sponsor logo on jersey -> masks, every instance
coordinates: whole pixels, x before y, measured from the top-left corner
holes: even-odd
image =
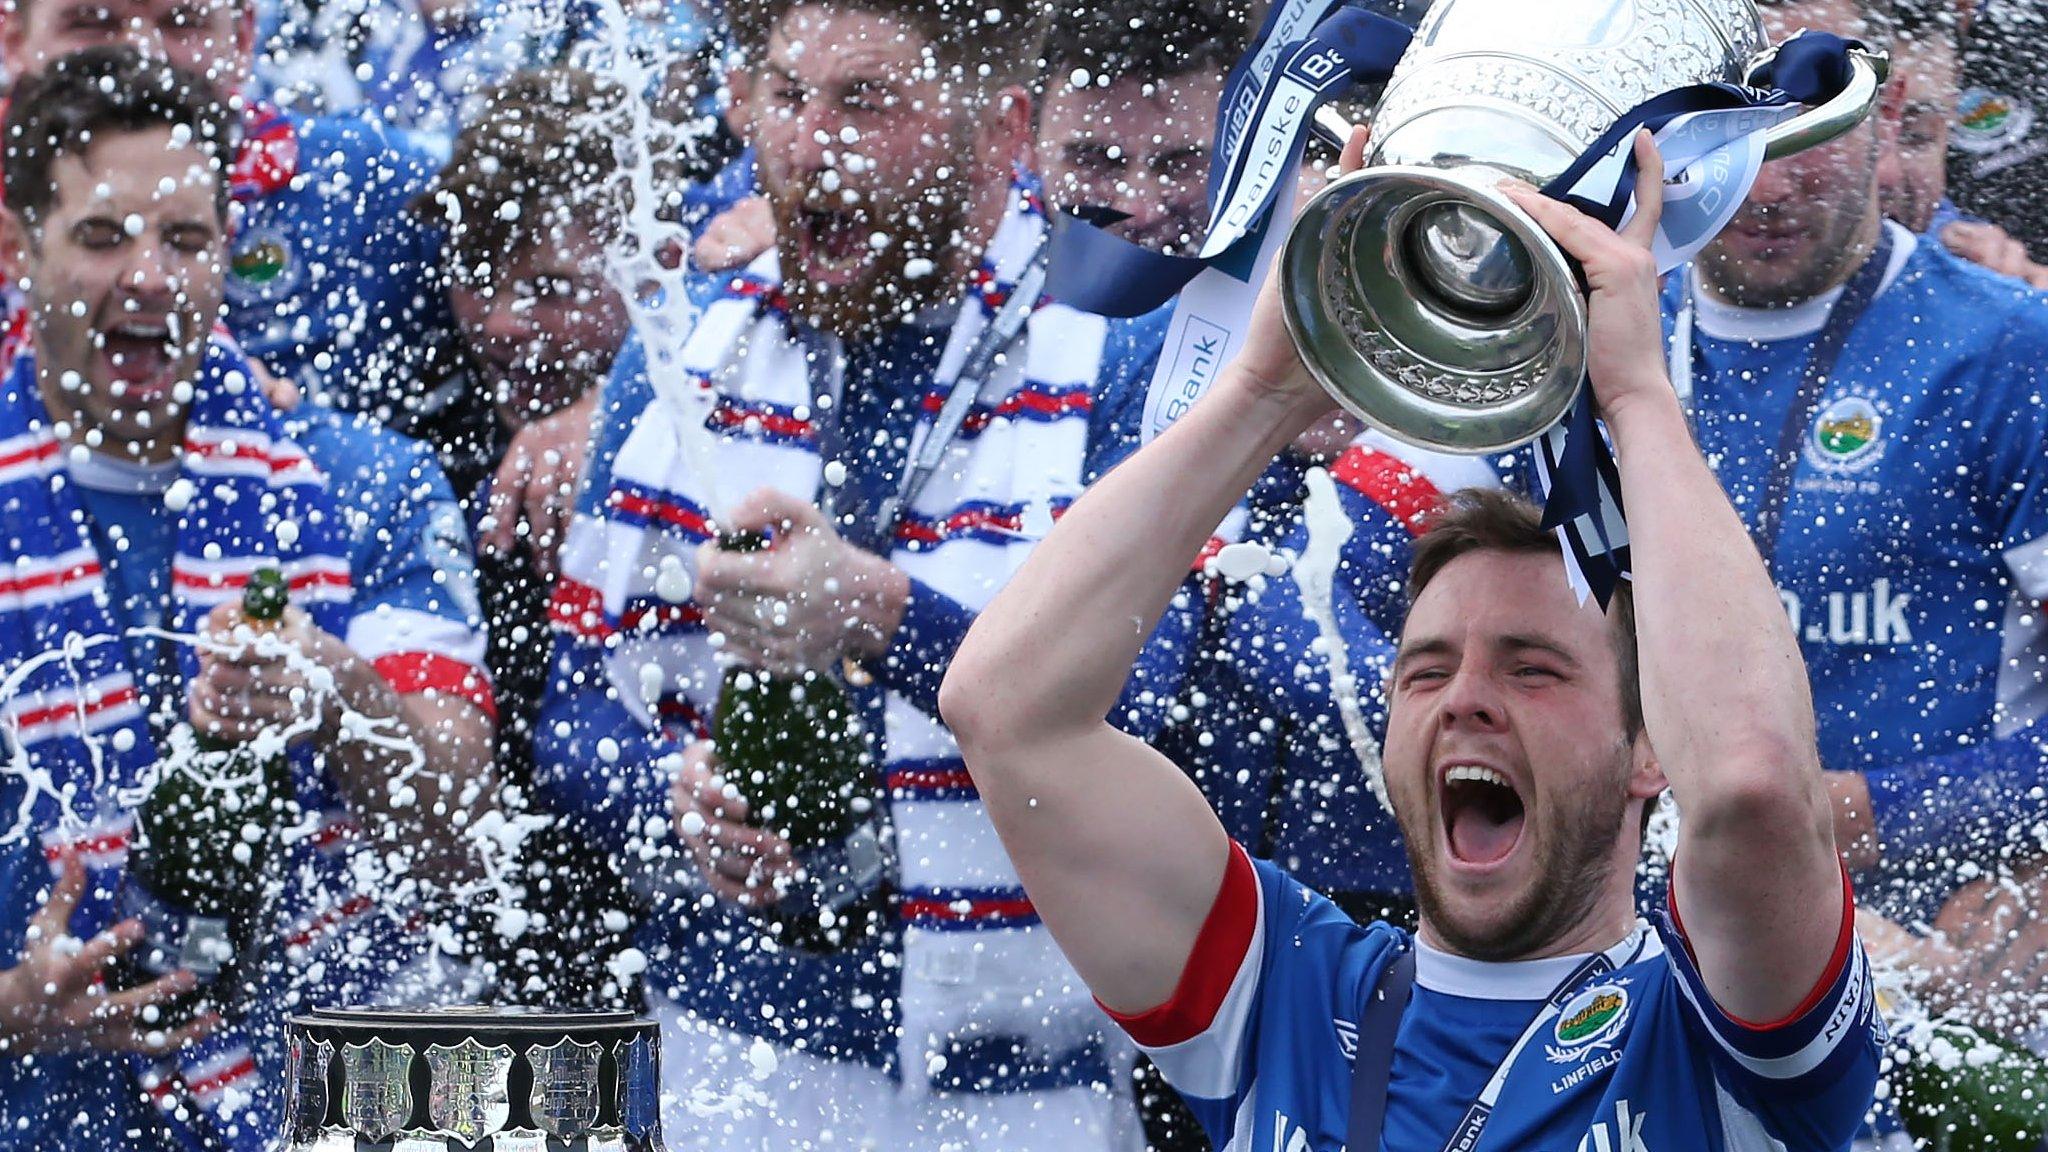
[[[1862,471],[1876,461],[1883,453],[1884,415],[1872,401],[1860,396],[1847,396],[1835,400],[1824,406],[1816,416],[1808,446],[1807,456],[1813,467],[1836,474]]]
[[[1615,1116],[1612,1122],[1604,1120],[1595,1123],[1577,1145],[1577,1152],[1652,1152],[1642,1136],[1647,1113],[1633,1109],[1629,1101],[1625,1097],[1615,1103]]]
[[[1611,1047],[1626,1026],[1630,1009],[1629,993],[1621,982],[1599,984],[1581,991],[1563,1006],[1553,1027],[1554,1045],[1546,1045],[1546,1053],[1550,1061],[1561,1064],[1580,1059],[1597,1050]]]
[[[230,275],[227,286],[230,299],[235,303],[273,302],[297,287],[300,277],[298,258],[287,237],[281,230],[264,227],[248,229],[236,237],[230,252]]]
[[[1297,1124],[1283,1112],[1275,1111],[1272,1135],[1271,1152],[1314,1152],[1310,1131],[1305,1127]]]
[[[1980,88],[1971,88],[1962,93],[1958,101],[1952,141],[1954,147],[1970,153],[1986,153],[1998,151],[2026,136],[2035,117],[2031,106],[2007,94]]]
[[[1802,641],[1815,644],[1854,645],[1888,645],[1913,643],[1914,636],[1908,616],[1913,595],[1907,592],[1894,592],[1890,578],[1876,578],[1867,591],[1829,591],[1809,602],[1797,593],[1781,588],[1780,595],[1795,633]]]

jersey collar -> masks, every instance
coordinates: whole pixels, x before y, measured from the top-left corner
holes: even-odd
[[[144,463],[120,458],[100,452],[71,450],[66,452],[66,466],[71,479],[80,486],[90,490],[115,494],[147,495],[164,493],[180,474],[182,462],[177,458],[157,463]]]
[[[1700,290],[1695,267],[1689,266],[1685,273],[1685,288],[1696,311],[1697,332],[1712,339],[1766,342],[1810,337],[1820,331],[1843,291],[1840,286],[1798,304],[1781,308],[1746,308],[1722,302]],[[1879,295],[1890,288],[1902,272],[1918,244],[1918,238],[1909,229],[1888,220],[1883,223],[1893,238],[1893,252],[1878,290]]]
[[[1416,983],[1425,990],[1475,999],[1510,1001],[1539,1001],[1550,997],[1558,987],[1591,954],[1577,954],[1514,962],[1485,962],[1434,949],[1417,937],[1414,942],[1417,950]],[[1605,953],[1615,969],[1663,955],[1662,941],[1646,922],[1639,919],[1631,932]]]

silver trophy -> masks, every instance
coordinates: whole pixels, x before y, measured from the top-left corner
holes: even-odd
[[[322,1009],[287,1020],[285,1042],[286,1133],[273,1147],[280,1152],[663,1152],[659,1118],[659,1034],[653,1023],[624,1012],[554,1013],[517,1009],[460,1008],[416,1010]]]
[[[1329,185],[1303,206],[1281,254],[1284,314],[1310,371],[1344,407],[1395,438],[1428,449],[1466,453],[1501,451],[1534,440],[1565,414],[1584,379],[1586,311],[1572,265],[1538,225],[1496,188],[1507,175],[1542,186],[1559,176],[1628,110],[1671,89],[1712,81],[1744,83],[1773,57],[1753,0],[1439,0],[1423,20],[1372,116],[1366,167]],[[1854,127],[1873,106],[1887,68],[1884,55],[1858,52],[1855,79],[1841,95],[1766,131],[1765,156],[1773,159],[1826,141]]]

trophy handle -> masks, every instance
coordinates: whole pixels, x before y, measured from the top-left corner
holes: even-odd
[[[1775,160],[1830,141],[1855,127],[1875,106],[1879,90],[1889,74],[1889,56],[1884,52],[1853,48],[1848,52],[1853,73],[1851,79],[1841,92],[1824,103],[1764,132],[1765,160]],[[1757,58],[1749,67],[1748,74],[1753,76],[1776,57],[1776,48],[1772,48]]]

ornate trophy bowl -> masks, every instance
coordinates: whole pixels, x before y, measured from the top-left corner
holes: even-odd
[[[1395,438],[1440,452],[1487,453],[1530,442],[1565,414],[1584,379],[1586,317],[1573,263],[1495,185],[1508,175],[1542,186],[1559,176],[1629,109],[1676,87],[1711,82],[1743,83],[1772,57],[1753,0],[1439,0],[1422,22],[1373,115],[1366,167],[1328,186],[1303,206],[1280,255],[1286,319],[1310,371],[1344,407]],[[1827,140],[1855,126],[1874,102],[1884,57],[1857,55],[1857,80],[1839,97],[1768,131],[1765,155],[1775,158]]]
[[[286,1129],[277,1152],[662,1152],[659,1118],[659,1032],[656,1024],[627,1012],[557,1013],[501,1008],[417,1010],[318,1009],[287,1021]]]

